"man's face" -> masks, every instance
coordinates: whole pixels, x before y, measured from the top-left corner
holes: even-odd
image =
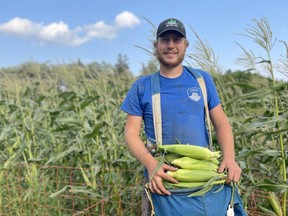
[[[165,66],[170,68],[175,67],[182,63],[182,62],[184,58],[186,49],[188,45],[187,40],[179,33],[175,31],[170,31],[163,33],[157,40],[155,46],[156,51],[156,55],[161,65]]]

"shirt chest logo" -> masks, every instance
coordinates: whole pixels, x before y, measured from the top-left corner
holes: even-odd
[[[196,102],[198,102],[201,98],[201,92],[200,88],[196,87],[192,87],[192,88],[187,89],[187,94],[190,99]]]

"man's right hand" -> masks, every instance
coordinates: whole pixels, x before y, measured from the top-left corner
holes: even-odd
[[[163,183],[163,179],[164,179],[173,183],[178,183],[178,181],[174,178],[166,173],[168,171],[172,171],[172,172],[177,170],[178,169],[174,167],[163,163],[162,165],[154,175],[155,176],[152,176],[157,166],[158,162],[157,160],[153,161],[153,164],[149,164],[152,165],[148,168],[147,168],[150,180],[149,184],[149,188],[151,192],[160,194],[161,195],[171,195],[171,193],[164,187]]]

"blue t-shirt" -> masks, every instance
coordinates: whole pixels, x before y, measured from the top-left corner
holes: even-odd
[[[190,72],[189,73],[184,67],[182,74],[176,78],[168,78],[160,75],[160,88],[161,102],[162,124],[162,143],[165,144],[177,144],[176,143],[197,145],[207,147],[209,140],[205,122],[205,111],[202,93],[198,82]],[[152,112],[151,79],[151,75],[146,75],[134,82],[127,95],[120,109],[129,114],[142,117],[144,121],[145,131],[146,137],[155,144],[155,137]],[[210,74],[204,71],[198,70],[204,78],[207,90],[208,106],[210,111],[220,103],[220,100],[214,83]]]

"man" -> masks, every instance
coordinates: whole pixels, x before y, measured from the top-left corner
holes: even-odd
[[[189,143],[205,147],[209,144],[205,120],[205,113],[203,97],[200,98],[191,96],[191,91],[201,96],[199,85],[197,81],[182,65],[186,50],[189,44],[186,38],[186,33],[184,25],[178,19],[170,18],[161,22],[157,30],[156,41],[154,42],[155,54],[160,64],[159,72],[161,100],[162,130],[162,144]],[[152,106],[151,91],[151,74],[140,78],[133,84],[120,108],[127,113],[127,119],[125,129],[125,141],[132,154],[142,163],[146,170],[149,177],[154,176],[149,182],[149,189],[151,193],[154,207],[157,216],[182,215],[211,215],[216,216],[225,215],[228,207],[231,196],[231,187],[226,186],[220,191],[216,193],[210,192],[206,198],[200,197],[191,198],[184,195],[184,201],[176,201],[180,198],[164,187],[163,180],[169,181],[173,183],[179,182],[165,172],[170,171],[176,171],[176,168],[165,164],[153,175],[157,167],[158,162],[152,155],[141,140],[140,133],[142,122],[144,120],[145,134],[150,143],[155,143],[156,140],[154,131]],[[207,92],[209,112],[211,120],[216,132],[218,143],[221,149],[223,157],[218,172],[222,172],[228,169],[228,175],[227,184],[231,182],[238,182],[241,174],[241,169],[235,161],[233,136],[230,125],[227,118],[222,109],[216,88],[210,75],[204,71],[200,71],[205,81]],[[184,204],[179,209],[173,202]],[[244,210],[242,214],[238,215],[245,215]],[[242,205],[240,201],[238,204]]]

